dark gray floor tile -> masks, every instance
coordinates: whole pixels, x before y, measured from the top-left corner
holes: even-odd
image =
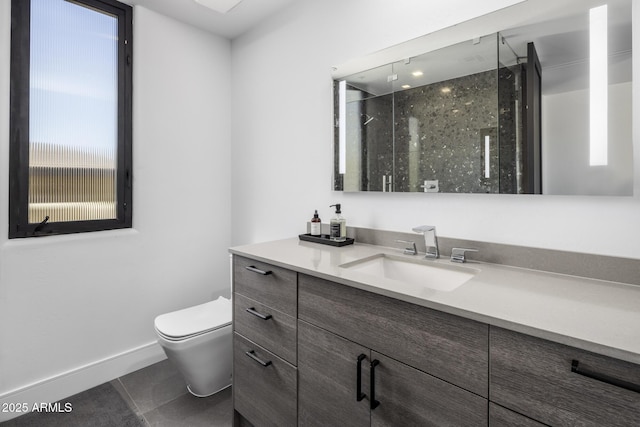
[[[142,427],[146,425],[142,417],[133,412],[111,383],[105,383],[96,387],[63,400],[59,402],[59,410],[43,412],[33,412],[1,424],[4,427],[83,427],[87,426],[104,427]]]
[[[189,394],[184,395],[153,410],[144,414],[145,419],[151,427],[174,427],[179,426],[198,427],[202,426],[211,427],[228,427],[232,426],[233,413],[231,387],[228,388],[212,396],[204,398],[198,398]]]
[[[186,384],[179,373],[169,361],[165,360],[68,398],[62,401],[61,408],[68,402],[72,405],[73,410],[68,413],[40,413],[28,414],[2,424],[2,427],[82,427],[88,426],[109,427],[196,427],[203,426],[223,427],[232,426],[233,413],[231,387],[209,397],[201,399],[191,395],[186,389]]]
[[[134,402],[129,394],[121,383],[119,379],[114,379],[110,383],[119,394],[131,410],[133,412],[139,417],[142,418],[142,413],[137,406],[135,402]]]
[[[186,387],[186,383],[179,372],[167,359],[150,366],[134,372],[120,378],[120,381],[124,388],[136,405],[139,411],[143,414],[162,405],[188,393]]]

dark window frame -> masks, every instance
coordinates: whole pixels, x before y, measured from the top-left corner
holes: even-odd
[[[28,224],[29,163],[29,118],[30,22],[31,0],[12,0],[11,11],[10,143],[9,212],[9,238],[16,238],[128,228],[132,227],[132,37],[132,7],[113,0],[66,0],[91,8],[117,16],[118,20],[118,111],[117,188],[117,218],[108,220],[96,220],[36,223]]]

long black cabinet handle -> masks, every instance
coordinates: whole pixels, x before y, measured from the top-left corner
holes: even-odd
[[[379,401],[375,399],[375,368],[380,362],[376,359],[371,362],[370,369],[370,409],[372,410],[378,407],[380,403]]]
[[[362,376],[361,372],[362,362],[366,357],[366,355],[364,354],[360,354],[357,358],[357,386],[356,397],[358,402],[363,400],[366,396],[366,394],[362,393]]]
[[[267,271],[258,269],[254,266],[246,266],[245,269],[263,275],[268,275],[272,274],[272,271],[268,270]]]
[[[595,372],[579,367],[579,360],[572,360],[571,372],[596,380],[618,387],[623,388],[640,394],[640,385],[629,382],[615,378],[605,374]]]
[[[245,354],[260,364],[264,367],[266,367],[272,364],[272,362],[270,361],[264,361],[257,357],[254,350],[249,351],[245,352]]]
[[[247,308],[246,311],[247,312],[255,316],[261,318],[259,319],[268,320],[272,318],[272,316],[271,314],[265,315],[260,313],[255,310],[255,307],[249,307],[251,308]]]

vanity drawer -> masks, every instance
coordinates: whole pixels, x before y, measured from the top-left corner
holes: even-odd
[[[296,368],[275,355],[238,334],[234,332],[234,356],[233,381],[234,409],[256,427],[265,426],[295,426],[297,422],[297,375]]]
[[[573,425],[592,426],[623,426],[640,425],[640,393],[572,372],[572,364],[578,363],[578,370],[606,376],[640,386],[640,366],[582,350],[499,328],[491,327],[490,335],[491,351],[490,400],[551,426]]]
[[[407,364],[441,379],[461,387],[487,398],[488,368],[488,325],[433,310],[420,306],[309,276],[299,274],[299,318]]]
[[[234,292],[234,330],[252,341],[295,365],[297,361],[296,338],[297,323],[295,318],[285,314],[239,294]]]
[[[295,318],[297,314],[297,273],[280,267],[234,255],[234,291]]]

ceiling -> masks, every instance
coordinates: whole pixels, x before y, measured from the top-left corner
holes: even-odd
[[[232,39],[248,31],[259,24],[260,22],[296,0],[243,0],[225,14],[214,11],[192,0],[122,0],[127,4],[138,5],[212,33]]]

